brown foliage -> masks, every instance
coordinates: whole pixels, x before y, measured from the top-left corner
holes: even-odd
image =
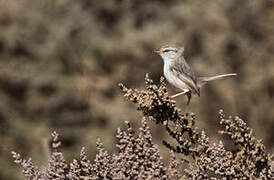
[[[273,1],[235,0],[217,1],[191,0],[106,0],[0,0],[0,142],[0,179],[18,179],[18,170],[10,161],[7,154],[14,149],[23,153],[22,155],[31,157],[40,165],[45,165],[47,152],[43,151],[43,139],[56,128],[62,135],[62,150],[68,162],[78,154],[78,147],[85,145],[93,158],[96,152],[92,148],[96,143],[96,135],[100,136],[108,150],[113,152],[115,139],[112,132],[123,122],[130,119],[133,126],[139,122],[134,107],[122,102],[120,93],[116,86],[119,81],[130,87],[143,88],[143,77],[146,72],[150,72],[152,80],[157,81],[162,74],[162,59],[151,52],[164,44],[173,43],[185,46],[186,59],[198,77],[233,72],[240,74],[237,79],[210,84],[202,89],[200,98],[193,98],[191,109],[197,116],[196,126],[206,131],[208,136],[218,139],[215,135],[220,126],[217,122],[217,110],[223,108],[227,114],[240,115],[256,133],[256,137],[263,139],[268,151],[273,153],[274,145],[273,120],[274,114],[274,60],[274,12]],[[165,131],[159,131],[160,136],[155,136],[154,139],[158,144]],[[178,98],[178,105],[183,102],[184,98]],[[155,132],[155,126],[151,126],[152,132]]]
[[[79,161],[75,159],[69,166],[64,159],[62,153],[58,150],[60,143],[56,132],[52,133],[53,141],[52,145],[53,151],[46,171],[39,170],[32,163],[31,159],[27,161],[22,159],[19,154],[12,152],[15,163],[22,165],[24,175],[28,179],[38,179],[42,178],[49,179],[182,179],[270,179],[274,179],[274,172],[273,168],[274,164],[273,155],[265,153],[265,148],[261,141],[256,138],[251,130],[243,120],[238,117],[232,118],[233,117],[226,118],[222,110],[220,112],[220,123],[225,127],[220,133],[229,136],[236,146],[233,152],[226,149],[221,141],[217,144],[210,144],[209,139],[205,132],[195,127],[195,114],[189,115],[183,114],[181,110],[175,106],[175,101],[170,100],[166,90],[166,86],[162,77],[159,86],[155,85],[151,79],[147,76],[145,81],[147,85],[146,90],[129,89],[121,84],[119,85],[125,94],[126,98],[137,104],[137,109],[141,111],[144,115],[137,137],[129,122],[125,122],[127,126],[125,132],[118,128],[116,137],[118,142],[116,145],[119,151],[117,154],[110,155],[104,148],[100,140],[97,141],[97,153],[93,164],[88,159],[84,148],[82,148]],[[174,145],[165,141],[162,142],[166,147],[170,149],[171,157],[170,163],[166,166],[163,162],[163,157],[160,155],[158,146],[152,142],[152,136],[147,123],[147,119],[153,120],[155,123],[163,125],[171,138],[176,141]],[[182,160],[178,160],[173,153],[175,152],[184,157],[188,157],[190,161]],[[188,166],[182,173],[181,168],[182,163]]]

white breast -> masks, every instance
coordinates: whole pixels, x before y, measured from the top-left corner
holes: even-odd
[[[172,62],[170,61],[164,61],[164,75],[166,79],[171,85],[175,90],[175,91],[180,92],[185,89],[188,89],[186,84],[175,76],[174,75],[174,74],[170,72],[170,67]]]

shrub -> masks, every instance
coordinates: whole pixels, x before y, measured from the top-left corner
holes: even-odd
[[[235,144],[233,151],[226,150],[222,142],[210,144],[209,139],[205,132],[198,129],[195,125],[196,118],[195,114],[186,114],[180,109],[176,107],[175,101],[170,99],[168,95],[164,78],[161,78],[159,86],[155,85],[151,79],[147,75],[145,81],[147,86],[145,90],[130,89],[121,84],[119,84],[127,99],[137,105],[137,109],[141,111],[144,115],[138,135],[135,135],[134,131],[129,122],[124,122],[127,126],[126,130],[122,130],[118,128],[116,137],[118,141],[116,145],[119,150],[117,154],[110,154],[104,149],[103,144],[98,138],[97,143],[97,153],[93,163],[88,159],[85,148],[82,148],[79,159],[74,159],[70,164],[66,162],[62,153],[59,149],[61,143],[56,132],[52,132],[52,153],[48,163],[48,167],[44,170],[39,168],[34,165],[31,159],[27,160],[22,159],[19,153],[12,152],[15,163],[19,164],[22,168],[26,179],[134,179],[274,179],[274,167],[273,155],[266,153],[265,148],[261,141],[256,138],[251,128],[239,117],[234,118],[225,116],[223,110],[220,110],[220,122],[225,128],[219,132],[223,135],[227,135]],[[163,139],[163,143],[170,151],[171,158],[169,163],[166,166],[163,161],[163,157],[160,155],[158,146],[152,142],[152,136],[147,121],[152,121],[163,126],[168,134],[175,142],[169,142]],[[184,158],[188,157],[188,160],[179,159],[175,154],[176,153]]]

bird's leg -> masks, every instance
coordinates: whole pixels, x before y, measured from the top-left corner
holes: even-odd
[[[189,93],[189,90],[184,90],[181,92],[171,96],[170,98],[172,98],[172,99],[181,95],[185,95],[188,91]]]
[[[186,94],[188,99],[187,102],[185,110],[186,117],[188,115],[189,111],[189,106],[191,98],[192,97],[191,92],[189,92]]]
[[[170,98],[174,98],[179,96],[182,95],[187,95],[187,99],[188,98],[185,110],[185,114],[187,117],[189,110],[189,106],[192,95],[190,91],[186,89],[187,90],[184,90],[181,92],[171,96]]]
[[[187,106],[189,106],[191,98],[192,96],[190,91],[188,94],[187,92],[188,101],[187,102]]]

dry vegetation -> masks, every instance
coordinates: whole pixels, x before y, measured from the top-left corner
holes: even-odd
[[[47,135],[56,129],[62,136],[62,151],[69,162],[79,151],[79,147],[86,146],[92,159],[95,155],[96,137],[100,136],[110,154],[116,152],[114,145],[116,140],[112,133],[125,121],[130,121],[133,127],[140,126],[140,116],[131,105],[123,102],[117,84],[121,82],[130,87],[142,88],[145,73],[150,72],[152,80],[157,81],[162,74],[162,60],[151,51],[167,43],[175,43],[185,46],[186,58],[197,75],[213,75],[222,73],[235,72],[239,74],[237,79],[210,84],[202,89],[200,98],[193,98],[190,108],[197,116],[196,126],[204,130],[213,142],[223,141],[229,151],[232,146],[226,138],[216,135],[221,126],[217,122],[217,111],[222,108],[229,114],[238,114],[253,129],[258,139],[263,139],[267,152],[273,152],[274,104],[274,6],[273,1],[210,0],[206,1],[174,0],[167,1],[163,0],[76,0],[0,0],[0,142],[0,179],[20,179],[18,170],[11,161],[8,154],[13,150],[21,152],[24,157],[32,157],[38,165],[47,166]],[[164,131],[151,124],[151,132],[157,145],[165,136]],[[180,108],[183,103],[184,97],[176,99]],[[165,158],[167,151],[162,151]]]
[[[169,98],[163,78],[159,87],[154,84],[152,80],[146,77],[147,89],[142,91],[130,89],[127,89],[124,85],[120,85],[127,98],[131,101],[137,104],[138,108],[144,115],[137,137],[129,122],[125,122],[127,126],[125,132],[118,128],[116,137],[118,141],[116,145],[119,150],[117,154],[110,155],[103,147],[99,138],[97,141],[97,153],[93,163],[87,158],[85,147],[82,148],[79,160],[74,159],[72,163],[66,163],[63,155],[59,148],[61,143],[56,132],[52,133],[53,140],[52,145],[53,150],[46,170],[40,169],[33,165],[32,159],[26,160],[21,158],[20,153],[12,152],[15,163],[19,164],[23,169],[23,173],[27,179],[131,179],[168,179],[172,180],[179,179],[263,179],[274,179],[274,162],[273,155],[265,153],[265,147],[260,140],[256,139],[252,131],[243,120],[238,117],[232,118],[226,118],[222,110],[220,112],[220,123],[225,127],[220,133],[230,137],[236,147],[233,152],[225,149],[222,140],[217,144],[210,144],[209,139],[205,132],[198,129],[195,125],[195,114],[190,115],[182,113],[182,110],[177,108],[174,101]],[[146,120],[149,119],[164,126],[166,131],[175,142],[174,146],[163,139],[163,144],[170,150],[171,158],[170,163],[165,166],[157,145],[152,143],[152,136]],[[189,160],[177,159],[174,152]],[[182,165],[186,166],[185,170]]]

